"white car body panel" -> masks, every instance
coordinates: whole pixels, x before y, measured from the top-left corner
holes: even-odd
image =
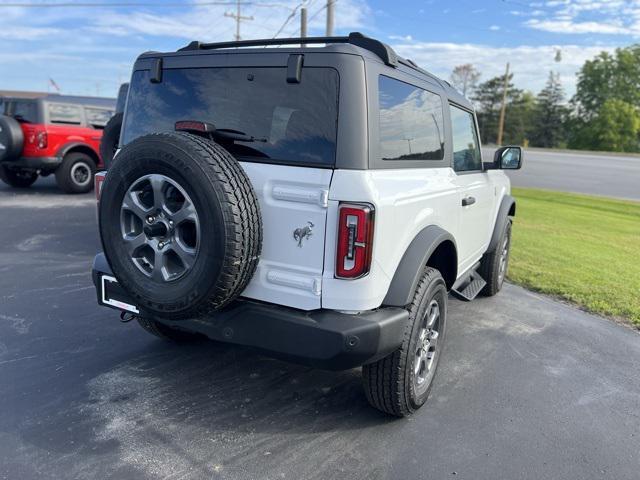
[[[329,188],[333,171],[328,169],[286,166],[260,163],[240,162],[250,179],[259,200],[263,227],[263,240],[261,257],[255,275],[241,296],[249,298],[306,310],[319,309],[321,304],[322,277],[324,258],[324,244]],[[294,230],[310,227],[311,236],[305,235],[300,244],[294,237]]]

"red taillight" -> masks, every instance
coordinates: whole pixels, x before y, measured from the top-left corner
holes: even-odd
[[[94,179],[94,188],[97,201],[101,200],[100,199],[102,187],[104,180],[105,180],[106,172],[99,172],[95,174]]]
[[[206,122],[196,121],[179,121],[175,123],[175,130],[178,131],[194,132],[205,133],[212,132],[216,130],[215,126],[211,124]]]
[[[370,271],[373,244],[374,218],[374,209],[371,205],[349,204],[344,203],[339,205],[339,218],[338,239],[335,276],[339,278],[355,279],[365,275]]]
[[[37,147],[41,149],[43,149],[47,148],[48,144],[48,136],[46,131],[42,131],[38,132],[36,137]]]

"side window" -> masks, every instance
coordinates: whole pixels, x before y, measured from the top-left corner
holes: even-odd
[[[444,137],[442,101],[439,95],[388,77],[379,76],[380,141],[380,152],[383,160],[442,160],[444,156]]]
[[[49,104],[48,110],[50,122],[58,124],[65,124],[78,125],[82,124],[82,110],[80,106],[63,104]]]
[[[455,171],[470,171],[482,169],[482,164],[476,128],[473,115],[471,113],[451,105],[452,139],[453,137],[453,162]]]
[[[113,114],[115,112],[108,110],[95,108],[85,107],[85,113],[88,125],[96,129],[103,129]]]

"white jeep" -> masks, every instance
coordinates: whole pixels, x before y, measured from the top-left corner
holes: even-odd
[[[520,147],[502,147],[491,162],[483,164],[473,106],[448,84],[398,56],[389,46],[355,32],[345,37],[263,40],[208,44],[192,43],[178,52],[141,54],[132,73],[120,139],[120,148],[108,173],[96,175],[100,232],[104,250],[94,261],[93,276],[100,304],[119,309],[125,319],[136,319],[150,333],[180,342],[199,334],[218,340],[252,346],[276,356],[326,369],[347,369],[362,366],[366,396],[374,407],[399,417],[412,413],[426,401],[439,361],[446,329],[448,291],[469,301],[479,293],[492,295],[500,291],[508,265],[511,223],[516,207],[504,169],[521,167]]]

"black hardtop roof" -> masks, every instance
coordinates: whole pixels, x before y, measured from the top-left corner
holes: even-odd
[[[145,52],[138,58],[154,58],[179,55],[210,54],[228,54],[232,53],[255,54],[274,53],[272,52],[309,54],[316,53],[336,53],[360,55],[370,61],[380,62],[392,69],[398,69],[413,75],[423,75],[436,82],[440,85],[449,99],[454,102],[468,108],[473,108],[471,102],[448,83],[420,67],[411,60],[400,57],[390,46],[378,40],[366,36],[358,32],[352,32],[346,36],[324,37],[305,37],[247,40],[212,43],[203,43],[194,41],[175,52]],[[310,45],[324,44],[323,47],[304,48],[301,44]],[[279,48],[286,45],[288,48]]]

